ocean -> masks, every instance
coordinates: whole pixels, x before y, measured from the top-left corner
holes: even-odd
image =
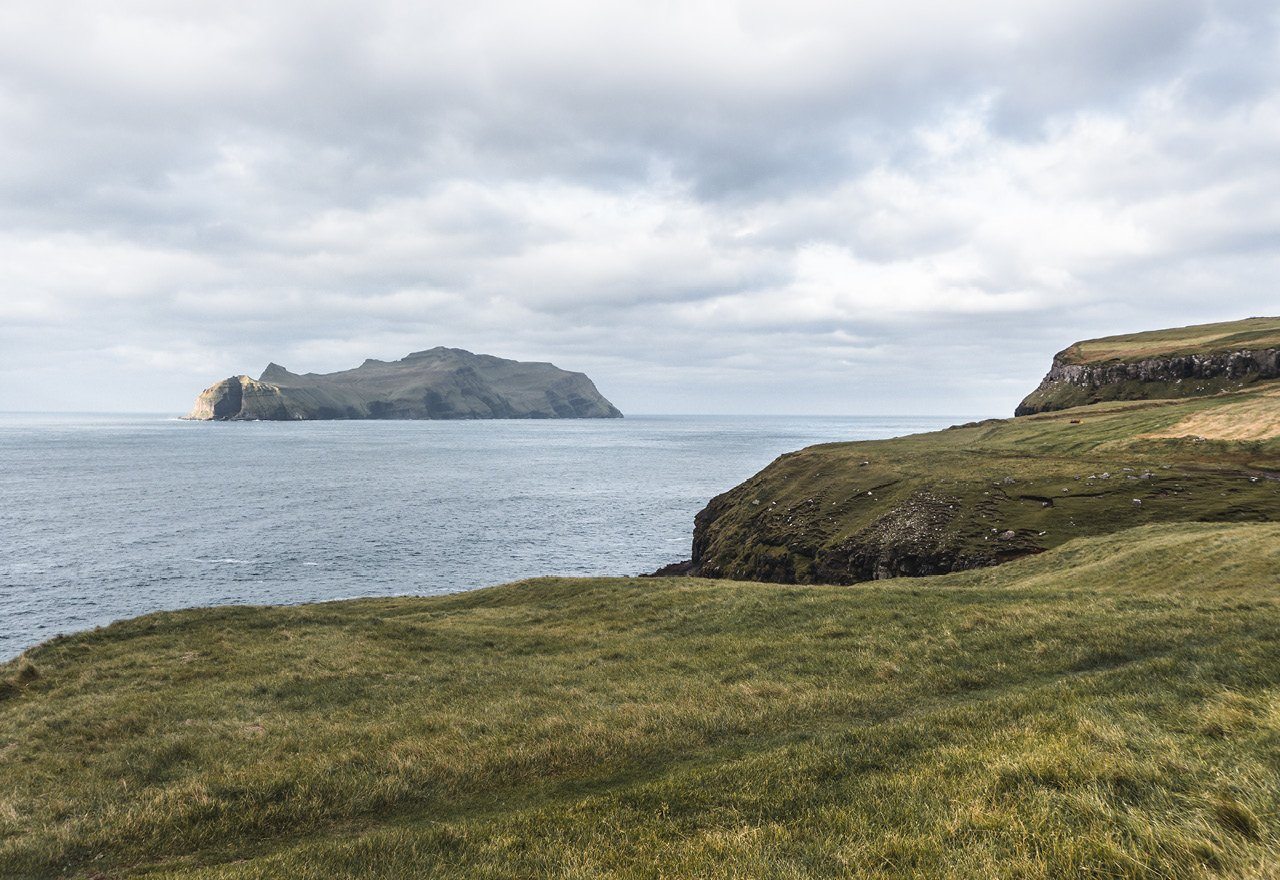
[[[0,660],[47,638],[158,610],[207,605],[296,603],[365,596],[441,594],[540,575],[635,575],[689,557],[694,514],[712,497],[749,477],[782,453],[820,442],[887,437],[945,427],[966,417],[761,417],[631,416],[622,420],[526,421],[406,421],[194,423],[157,415],[0,415]]]

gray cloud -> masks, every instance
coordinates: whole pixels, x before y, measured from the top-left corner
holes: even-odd
[[[0,409],[100,407],[92,377],[132,389],[122,407],[180,411],[206,382],[276,360],[300,370],[332,370],[441,343],[587,370],[623,409],[635,411],[1006,411],[1044,369],[1048,354],[1077,337],[1275,311],[1280,227],[1280,55],[1273,3],[1199,0],[853,4],[825,2],[366,4],[10,4],[0,9],[0,263],[9,268],[0,295]]]

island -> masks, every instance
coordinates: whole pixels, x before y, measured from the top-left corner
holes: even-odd
[[[325,374],[296,374],[272,362],[257,380],[243,374],[219,381],[200,393],[186,419],[208,421],[268,421],[382,419],[541,419],[622,418],[622,413],[600,394],[593,382],[584,373],[565,371],[549,363],[516,361],[454,348],[436,347],[391,362],[369,359],[355,369]]]

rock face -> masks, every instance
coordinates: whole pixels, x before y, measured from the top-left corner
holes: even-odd
[[[1069,362],[1070,349],[1056,356],[1052,367],[1037,389],[1016,408],[1015,415],[1022,416],[1113,400],[1131,400],[1199,396],[1239,389],[1258,380],[1280,378],[1280,348],[1259,350],[1246,350],[1210,355],[1192,355],[1146,359],[1134,362],[1106,364],[1077,364]]]
[[[1050,370],[1039,386],[1016,408],[1015,415],[1022,416],[1108,401],[1194,397],[1238,390],[1259,380],[1280,378],[1280,318],[1254,318],[1244,321],[1098,339],[1074,344],[1055,356]]]
[[[586,374],[564,371],[548,363],[519,362],[446,347],[413,353],[394,363],[367,359],[359,368],[330,374],[295,374],[276,364],[270,364],[258,379],[238,375],[215,383],[199,395],[187,419],[202,420],[415,419],[572,418],[620,418],[623,414],[602,396]]]
[[[192,420],[266,419],[277,420],[305,418],[302,414],[295,414],[286,403],[284,395],[280,388],[243,375],[222,380],[200,394],[192,410],[185,418]]]

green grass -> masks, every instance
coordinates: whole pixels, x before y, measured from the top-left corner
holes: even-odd
[[[1273,348],[1280,347],[1280,317],[1256,317],[1243,320],[1113,336],[1080,342],[1071,346],[1060,355],[1061,362],[1069,364],[1094,364],[1140,360],[1150,358]]]
[[[537,580],[440,598],[367,600],[284,608],[223,608],[156,614],[47,643],[0,670],[0,877],[162,878],[511,877],[616,878],[993,877],[1274,878],[1280,839],[1280,525],[1160,525],[1080,542],[1011,565],[920,581],[809,587],[685,579]]]
[[[748,481],[713,500],[697,519],[693,556],[702,574],[720,577],[806,583],[849,583],[891,574],[926,574],[997,563],[1050,549],[1075,538],[1106,534],[1146,524],[1189,521],[1232,522],[1280,520],[1280,438],[1263,431],[1280,404],[1275,381],[1249,391],[1209,398],[1109,403],[889,440],[820,445],[785,455]],[[1199,431],[1227,435],[1251,426],[1260,439],[1203,439]]]

